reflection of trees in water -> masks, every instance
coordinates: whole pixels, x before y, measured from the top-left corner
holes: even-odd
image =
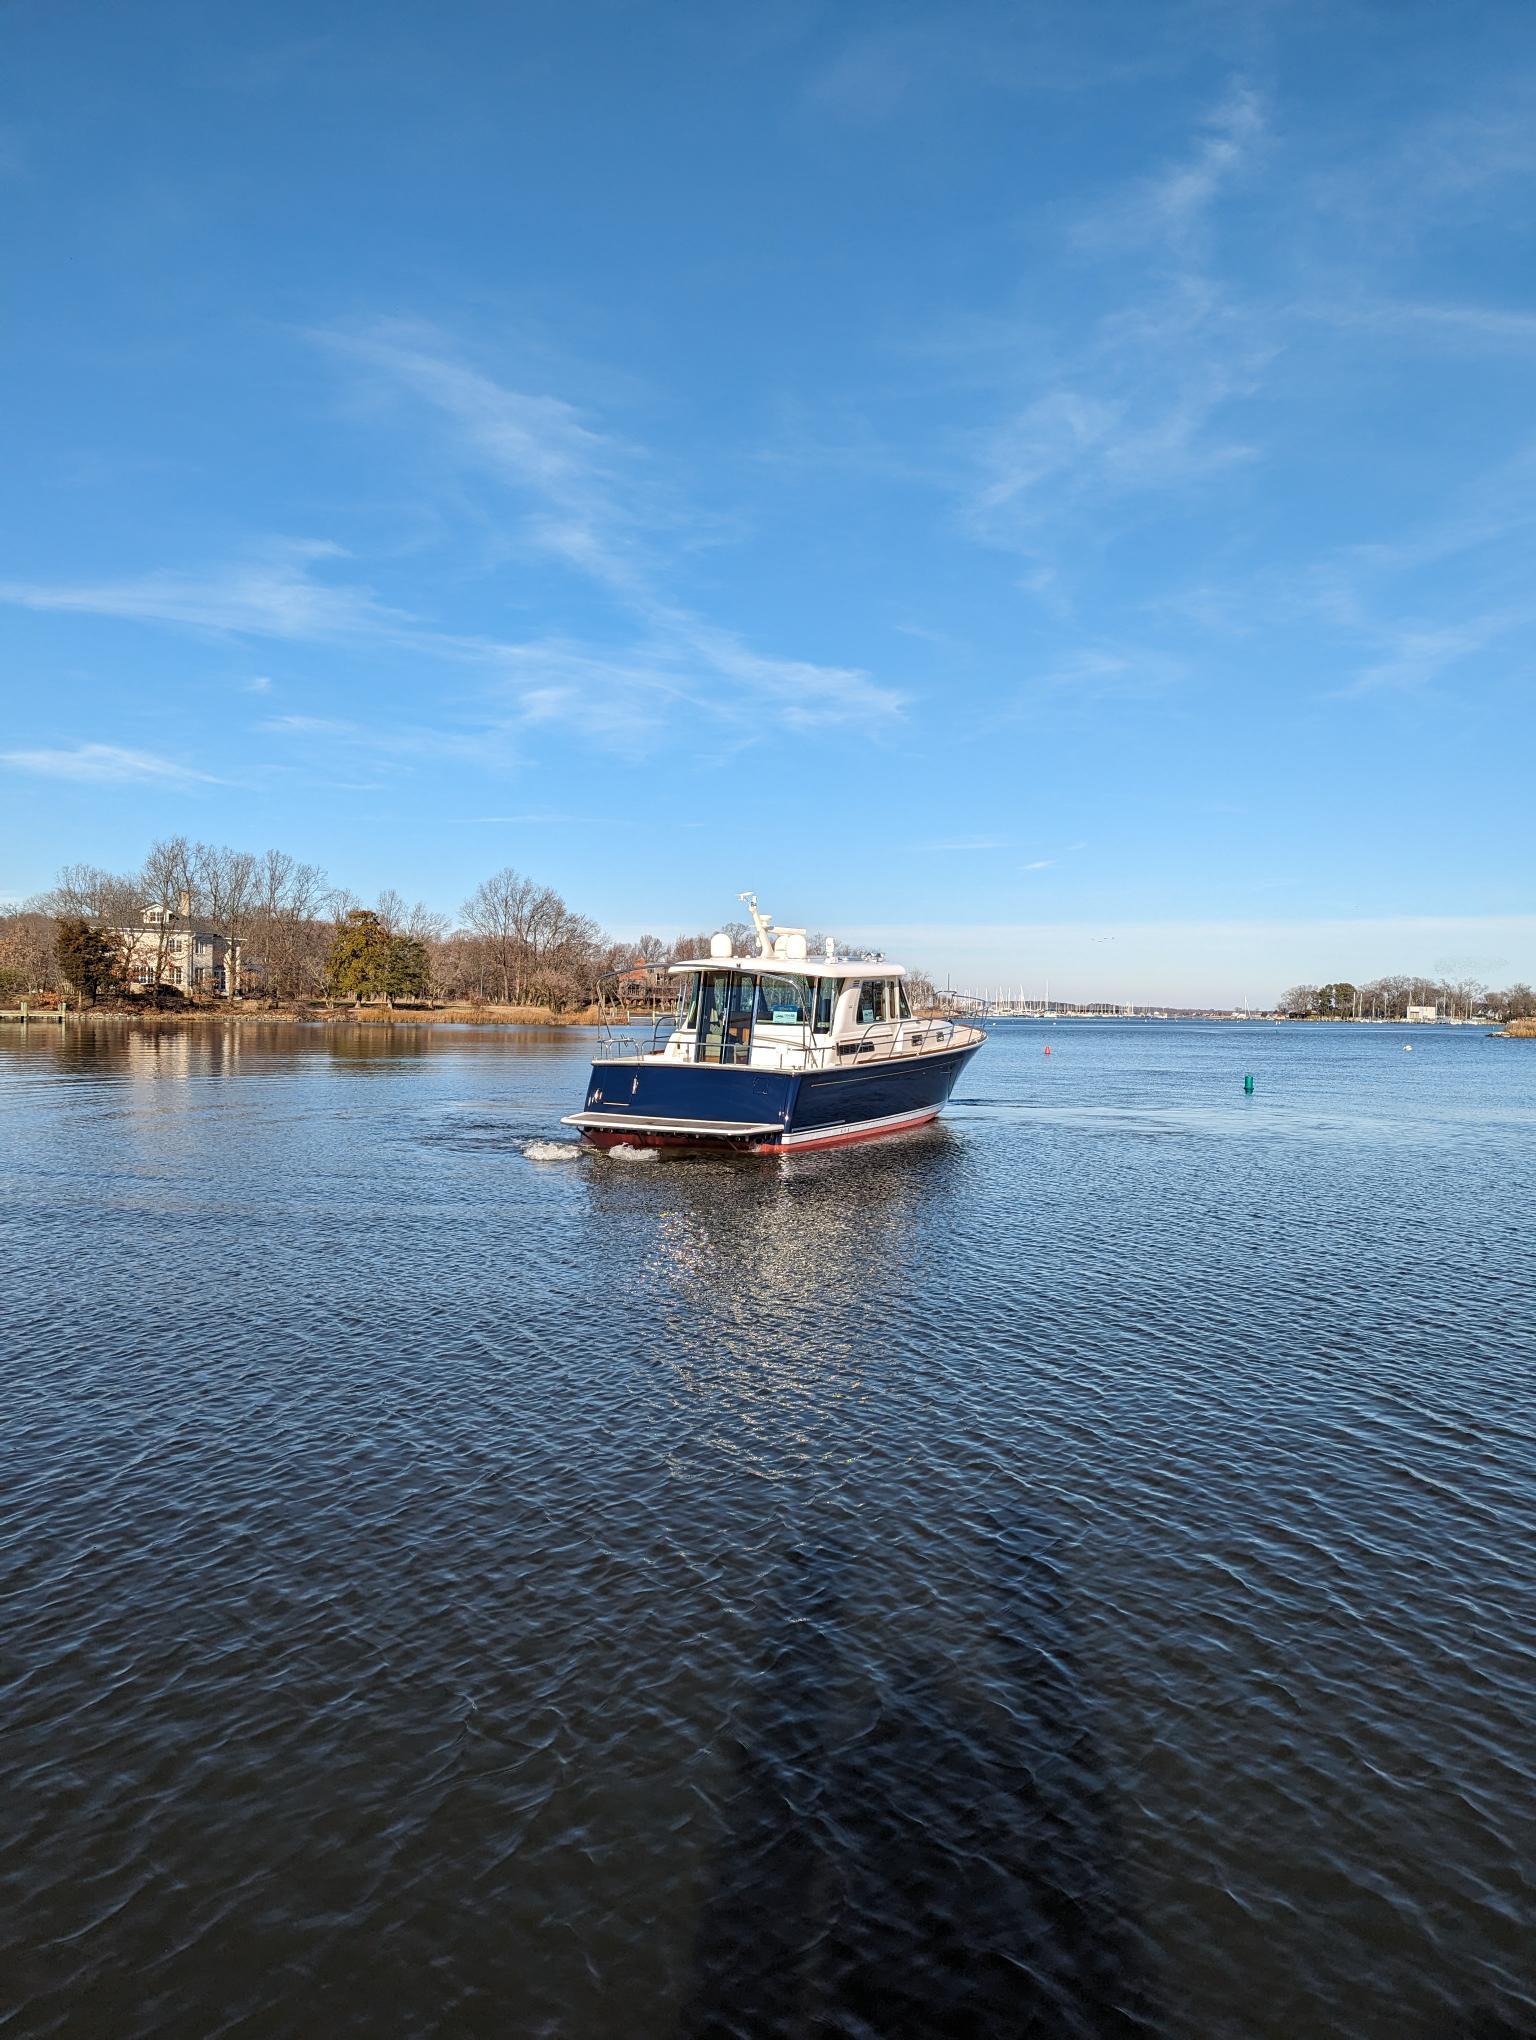
[[[424,1057],[432,1047],[432,1028],[400,1025],[381,1026],[364,1023],[352,1025],[341,1023],[315,1029],[312,1039],[325,1050],[331,1061],[341,1064],[369,1063],[374,1064]]]
[[[1027,1533],[982,1525],[991,1612],[959,1660],[921,1646],[908,1650],[893,1587],[873,1554],[862,1568],[836,1548],[792,1553],[768,1592],[772,1617],[742,1714],[715,1882],[697,1933],[695,1994],[680,2027],[687,2040],[823,2035],[984,2040],[1006,2035],[1131,2035],[1157,2032],[1119,1872],[1121,1853],[1074,1664],[1057,1575],[1033,1554]]]

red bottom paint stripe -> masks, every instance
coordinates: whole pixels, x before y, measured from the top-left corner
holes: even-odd
[[[592,1145],[605,1150],[619,1146],[694,1149],[727,1148],[743,1153],[787,1155],[859,1143],[915,1129],[936,1119],[942,1107],[936,1106],[863,1125],[851,1124],[785,1137],[783,1141],[757,1144],[695,1136],[682,1136],[621,1130],[584,1131],[584,1136]]]
[[[910,1114],[902,1115],[863,1126],[852,1125],[799,1135],[787,1135],[777,1151],[784,1153],[795,1153],[856,1143],[910,1130],[930,1122],[938,1116],[940,1107],[935,1106]]]

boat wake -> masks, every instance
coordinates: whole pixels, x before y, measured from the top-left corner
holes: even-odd
[[[582,1151],[582,1144],[576,1141],[560,1141],[534,1140],[525,1144],[522,1151],[526,1159],[536,1162],[561,1162],[578,1159]]]

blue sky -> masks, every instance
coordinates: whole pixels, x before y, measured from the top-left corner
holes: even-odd
[[[1152,998],[1268,998],[1294,978],[1397,967],[1536,977],[1530,784],[1536,759],[1536,14],[1527,4],[711,5],[52,5],[16,0],[0,12],[7,456],[0,470],[0,894],[25,895],[68,859],[131,865],[157,833],[292,849],[363,895],[388,885],[452,911],[481,876],[511,861],[621,933],[715,923],[748,885],[782,918],[868,936],[956,977]]]

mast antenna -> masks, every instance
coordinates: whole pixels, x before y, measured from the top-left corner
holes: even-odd
[[[759,911],[756,893],[742,892],[737,896],[748,908],[756,932],[760,957],[771,957],[773,953],[773,941],[770,933],[773,923],[772,917]]]

